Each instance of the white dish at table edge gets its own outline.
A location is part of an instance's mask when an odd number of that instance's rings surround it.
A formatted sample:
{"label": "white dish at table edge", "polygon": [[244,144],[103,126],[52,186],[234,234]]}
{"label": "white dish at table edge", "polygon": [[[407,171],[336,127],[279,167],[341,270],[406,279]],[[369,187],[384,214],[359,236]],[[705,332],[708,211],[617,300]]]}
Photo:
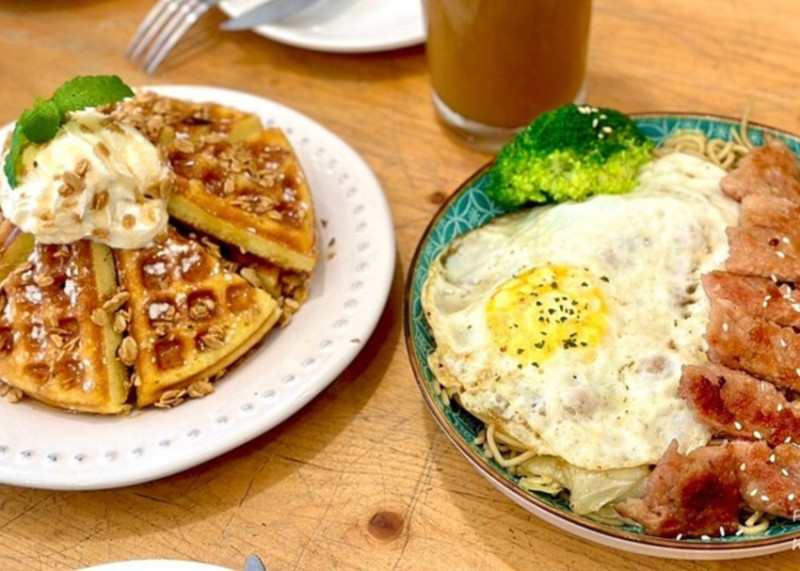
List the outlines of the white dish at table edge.
{"label": "white dish at table edge", "polygon": [[[272,329],[261,346],[215,384],[216,392],[201,399],[190,399],[173,409],[140,409],[127,416],[103,416],[75,414],[42,405],[30,399],[13,404],[0,400],[0,483],[48,489],[101,489],[135,484],[170,475],[216,457],[270,430],[303,407],[340,374],[367,342],[385,306],[394,272],[395,254],[394,228],[389,207],[380,183],[364,160],[340,138],[309,118],[289,108],[253,95],[221,88],[196,86],[142,87],[168,96],[197,101],[212,101],[257,114],[267,126],[282,127],[294,147],[312,190],[317,221],[319,260],[312,277],[310,297],[286,327]],[[12,126],[0,128],[0,139],[5,139]]]}
{"label": "white dish at table edge", "polygon": [[78,571],[232,571],[228,568],[220,567],[215,565],[179,560],[157,559],[143,559],[139,560],[134,560],[114,562],[88,567],[82,568]]}
{"label": "white dish at table edge", "polygon": [[[258,34],[275,41],[296,47],[319,51],[341,53],[369,53],[409,47],[423,42],[425,38],[422,5],[420,0],[318,0],[317,3],[282,21],[258,26],[252,30]],[[225,0],[220,3],[220,9],[230,17],[236,17],[264,0]]]}

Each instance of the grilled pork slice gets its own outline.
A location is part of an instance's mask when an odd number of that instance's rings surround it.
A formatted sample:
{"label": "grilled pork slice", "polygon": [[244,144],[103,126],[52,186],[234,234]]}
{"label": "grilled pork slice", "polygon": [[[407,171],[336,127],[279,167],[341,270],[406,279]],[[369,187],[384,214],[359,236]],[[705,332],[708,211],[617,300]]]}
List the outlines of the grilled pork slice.
{"label": "grilled pork slice", "polygon": [[793,390],[800,390],[800,335],[790,327],[783,327],[751,314],[727,300],[710,298],[711,308],[706,333],[709,358],[714,362],[732,369],[740,369],[762,379]]}
{"label": "grilled pork slice", "polygon": [[687,537],[716,536],[733,532],[738,528],[738,516],[741,499],[735,469],[737,460],[731,445],[701,447],[684,456],[678,450],[677,443],[673,442],[653,471],[648,482],[645,496],[641,499],[630,499],[616,506],[618,514],[639,523],[648,534],[666,537],[674,537],[680,534]]}
{"label": "grilled pork slice", "polygon": [[277,304],[265,291],[252,285],[242,277],[228,269],[223,261],[210,253],[201,243],[188,239],[171,228],[166,239],[146,249],[116,251],[121,284],[130,295],[127,308],[130,318],[129,337],[122,341],[120,357],[126,364],[133,367],[138,406],[170,406],[180,403],[185,396],[202,396],[212,390],[210,382],[260,341],[276,322],[280,314]]}
{"label": "grilled pork slice", "polygon": [[741,496],[750,508],[756,511],[795,520],[800,513],[800,448],[792,444],[782,444],[772,448],[762,442],[740,442],[733,443],[738,463],[736,474],[739,480]]}
{"label": "grilled pork slice", "polygon": [[788,284],[779,285],[769,279],[756,276],[746,276],[723,271],[713,271],[702,276],[702,283],[707,296],[711,299],[729,302],[739,307],[748,314],[758,316],[782,326],[789,326],[800,327],[800,294]]}
{"label": "grilled pork slice", "polygon": [[752,194],[766,194],[800,201],[800,175],[797,158],[783,142],[766,134],[764,146],[753,149],[740,161],[738,167],[723,178],[720,185],[724,193],[736,200],[741,200],[745,196]]}
{"label": "grilled pork slice", "polygon": [[129,390],[128,375],[116,356],[121,336],[113,329],[110,314],[118,298],[116,278],[112,252],[107,246],[85,240],[66,245],[34,245],[24,233],[18,233],[16,239],[6,245],[18,257],[27,247],[30,255],[23,263],[10,273],[3,284],[4,306],[0,315],[0,379],[31,397],[51,405],[69,410],[105,414],[125,413],[130,408],[126,403]]}
{"label": "grilled pork slice", "polygon": [[800,442],[800,407],[792,404],[770,383],[756,379],[746,373],[710,363],[684,367],[679,387],[679,395],[687,401],[697,417],[718,435],[753,440],[763,440],[773,446],[792,441]]}
{"label": "grilled pork slice", "polygon": [[726,262],[726,268],[729,272],[747,275],[755,275],[783,281],[800,281],[800,241],[776,229],[754,226],[746,227],[730,227],[726,230],[729,242],[729,256]]}
{"label": "grilled pork slice", "polygon": [[757,226],[774,229],[789,236],[796,236],[800,230],[797,225],[797,221],[800,220],[800,203],[790,199],[777,196],[757,194],[746,195],[742,200],[740,212],[740,226]]}

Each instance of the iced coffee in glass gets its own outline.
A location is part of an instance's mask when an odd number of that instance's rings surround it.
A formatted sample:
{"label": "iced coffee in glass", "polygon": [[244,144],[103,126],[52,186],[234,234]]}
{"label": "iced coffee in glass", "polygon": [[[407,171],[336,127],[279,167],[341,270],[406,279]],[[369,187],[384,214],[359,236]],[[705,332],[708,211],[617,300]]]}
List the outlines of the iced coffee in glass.
{"label": "iced coffee in glass", "polygon": [[424,0],[427,31],[427,52],[436,111],[442,122],[474,147],[489,151],[495,150],[542,112],[570,102],[582,103],[585,93],[585,73],[592,0]]}

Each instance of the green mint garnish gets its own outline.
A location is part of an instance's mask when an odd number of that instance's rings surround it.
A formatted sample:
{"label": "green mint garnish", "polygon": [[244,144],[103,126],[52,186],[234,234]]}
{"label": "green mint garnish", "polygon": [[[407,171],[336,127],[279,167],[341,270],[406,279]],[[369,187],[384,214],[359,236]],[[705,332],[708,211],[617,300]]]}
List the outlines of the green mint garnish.
{"label": "green mint garnish", "polygon": [[10,145],[3,169],[10,186],[14,188],[17,184],[17,177],[22,168],[22,152],[29,143],[43,143],[53,139],[62,125],[66,122],[69,112],[116,102],[133,95],[133,91],[118,76],[79,76],[68,81],[58,88],[50,99],[37,99],[33,107],[23,111],[15,126]]}
{"label": "green mint garnish", "polygon": [[43,143],[52,139],[56,134],[61,124],[59,107],[51,100],[47,100],[37,99],[35,106],[31,109],[26,109],[22,114],[19,121],[22,131],[30,142],[37,143]]}
{"label": "green mint garnish", "polygon": [[52,101],[56,104],[62,115],[62,120],[68,112],[115,102],[124,99],[133,95],[133,91],[117,76],[79,76],[68,81],[58,88],[52,97]]}

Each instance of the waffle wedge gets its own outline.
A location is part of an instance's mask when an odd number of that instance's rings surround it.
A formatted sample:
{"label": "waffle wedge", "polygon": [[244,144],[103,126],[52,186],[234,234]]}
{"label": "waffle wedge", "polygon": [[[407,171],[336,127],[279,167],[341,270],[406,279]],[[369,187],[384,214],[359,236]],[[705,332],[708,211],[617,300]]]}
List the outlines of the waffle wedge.
{"label": "waffle wedge", "polygon": [[117,250],[118,271],[121,285],[128,294],[129,337],[122,341],[120,359],[133,367],[137,406],[170,406],[179,403],[185,395],[199,396],[212,390],[210,382],[260,341],[279,319],[280,312],[274,299],[228,268],[228,264],[211,253],[199,242],[170,229],[166,239],[151,247],[138,250]]}
{"label": "waffle wedge", "polygon": [[129,387],[126,371],[115,355],[121,338],[114,330],[104,307],[115,294],[116,282],[113,254],[108,247],[84,240],[67,245],[34,245],[28,235],[16,231],[7,241],[0,257],[25,258],[6,278],[3,284],[4,307],[0,316],[0,379],[6,384],[37,400],[68,410],[107,414],[121,413],[130,409],[126,403]]}
{"label": "waffle wedge", "polygon": [[133,125],[163,149],[176,175],[176,185],[169,203],[170,214],[180,222],[282,268],[310,274],[317,260],[315,224],[312,200],[305,175],[291,145],[279,128],[263,128],[256,116],[214,104],[196,104],[145,93],[119,106],[114,112],[120,119]]}

